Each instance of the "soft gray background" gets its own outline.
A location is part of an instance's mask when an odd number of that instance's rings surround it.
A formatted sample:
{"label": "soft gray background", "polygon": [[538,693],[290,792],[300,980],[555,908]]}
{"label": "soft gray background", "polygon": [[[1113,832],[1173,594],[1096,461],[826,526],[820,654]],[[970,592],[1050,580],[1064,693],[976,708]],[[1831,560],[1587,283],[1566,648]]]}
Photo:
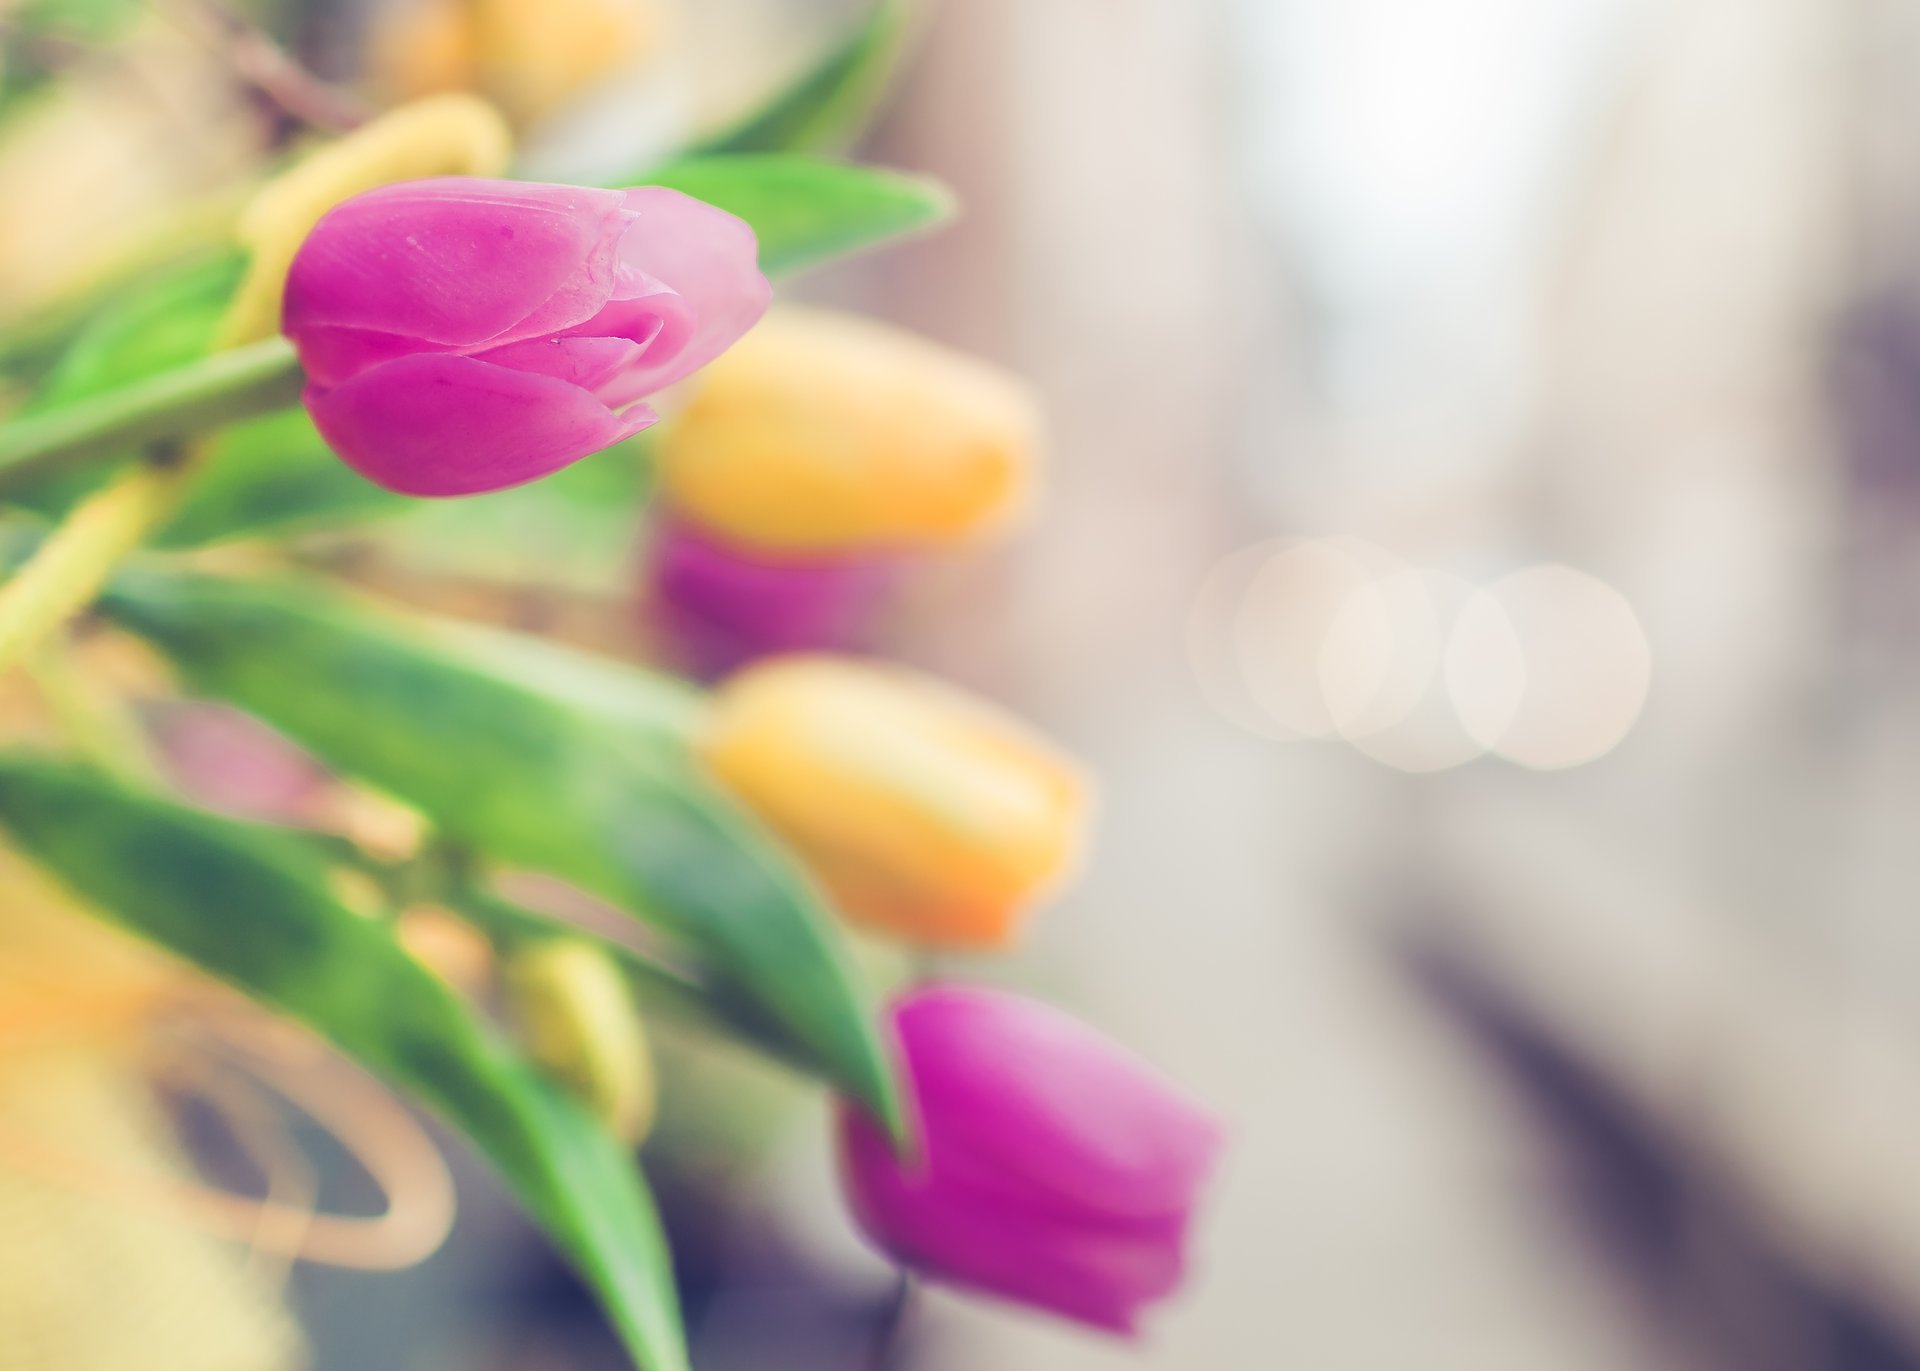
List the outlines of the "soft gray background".
{"label": "soft gray background", "polygon": [[[1008,362],[1042,389],[1054,431],[1046,513],[1013,547],[930,570],[894,638],[899,650],[1011,703],[1086,757],[1105,789],[1099,842],[1083,881],[1042,917],[1023,956],[977,969],[1064,999],[1187,1082],[1232,1124],[1235,1143],[1204,1220],[1193,1287],[1136,1349],[937,1294],[904,1352],[923,1367],[1538,1371],[1879,1368],[1920,1364],[1920,969],[1913,924],[1920,865],[1913,530],[1920,503],[1920,362],[1911,66],[1920,14],[1889,0],[949,0],[867,153],[949,179],[967,209],[954,230],[806,288]],[[1360,536],[1413,564],[1478,584],[1534,562],[1566,562],[1618,589],[1644,628],[1652,672],[1644,710],[1617,749],[1581,768],[1534,772],[1493,757],[1416,775],[1344,741],[1280,742],[1233,666],[1231,633],[1291,645],[1286,624],[1201,593],[1222,561],[1268,538]],[[703,1368],[862,1365],[859,1319],[884,1297],[887,1277],[839,1219],[815,1101],[694,1220],[729,1283],[694,1319]],[[484,1273],[318,1283],[330,1367],[376,1365],[355,1331],[411,1327],[424,1365],[460,1365],[459,1343],[425,1337],[427,1291],[449,1282],[455,1331],[489,1342],[474,1280],[517,1280],[512,1225],[472,1211]],[[704,2],[688,16],[710,80],[653,106],[665,123],[796,63],[841,7]],[[1455,742],[1445,712],[1369,746],[1406,765]],[[588,1366],[591,1353],[555,1351],[502,1364]]]}

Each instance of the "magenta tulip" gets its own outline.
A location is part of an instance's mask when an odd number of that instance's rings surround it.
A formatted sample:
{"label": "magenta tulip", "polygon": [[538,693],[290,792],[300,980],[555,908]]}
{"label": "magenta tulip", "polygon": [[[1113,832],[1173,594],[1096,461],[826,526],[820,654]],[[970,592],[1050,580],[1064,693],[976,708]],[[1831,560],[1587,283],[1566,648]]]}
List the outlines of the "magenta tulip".
{"label": "magenta tulip", "polygon": [[1032,1305],[1096,1327],[1132,1335],[1144,1306],[1175,1291],[1184,1274],[1186,1237],[1198,1190],[1213,1166],[1223,1137],[1213,1120],[1125,1050],[1056,1010],[1008,994],[960,986],[935,986],[911,993],[895,1008],[894,1023],[918,1106],[919,1144],[914,1156],[898,1158],[878,1127],[851,1106],[843,1106],[841,1143],[844,1178],[857,1219],[872,1239],[901,1263],[928,1276]]}
{"label": "magenta tulip", "polygon": [[282,325],[308,372],[305,402],[323,438],[356,470],[389,489],[415,496],[452,496],[496,490],[538,478],[644,429],[658,418],[643,399],[702,367],[738,339],[764,312],[771,289],[757,267],[754,233],[736,217],[678,192],[654,186],[622,191],[471,178],[443,178],[390,185],[347,200],[320,220],[295,256],[287,282]]}

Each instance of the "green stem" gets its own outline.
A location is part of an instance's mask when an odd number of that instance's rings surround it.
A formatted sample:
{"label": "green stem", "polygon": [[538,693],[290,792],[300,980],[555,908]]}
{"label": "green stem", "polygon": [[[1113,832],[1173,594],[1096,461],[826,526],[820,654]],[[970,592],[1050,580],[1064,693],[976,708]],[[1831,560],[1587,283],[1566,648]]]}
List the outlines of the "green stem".
{"label": "green stem", "polygon": [[56,471],[188,436],[286,407],[297,400],[304,376],[291,344],[277,337],[249,346],[227,350],[113,390],[18,419],[0,428],[0,493]]}
{"label": "green stem", "polygon": [[919,1283],[910,1270],[903,1267],[898,1270],[894,1292],[879,1321],[867,1361],[870,1371],[894,1371],[902,1362],[910,1324],[918,1303]]}
{"label": "green stem", "polygon": [[117,564],[171,514],[203,455],[199,447],[184,450],[175,443],[156,444],[144,461],[133,465],[77,505],[0,587],[0,675],[33,652],[68,619],[90,604]]}

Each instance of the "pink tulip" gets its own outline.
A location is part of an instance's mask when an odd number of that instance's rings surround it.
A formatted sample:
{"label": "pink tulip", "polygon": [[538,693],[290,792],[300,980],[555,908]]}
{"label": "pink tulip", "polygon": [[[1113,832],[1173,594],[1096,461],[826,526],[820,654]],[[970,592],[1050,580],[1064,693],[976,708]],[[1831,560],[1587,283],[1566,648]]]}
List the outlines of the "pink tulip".
{"label": "pink tulip", "polygon": [[309,374],[305,402],[325,440],[356,470],[389,489],[410,495],[449,496],[496,490],[538,478],[646,428],[658,418],[642,399],[699,369],[738,339],[763,314],[771,288],[757,269],[754,233],[731,214],[672,190],[650,187],[622,191],[468,178],[444,178],[394,184],[351,198],[320,219],[294,259],[286,286],[283,326]]}
{"label": "pink tulip", "polygon": [[1186,1235],[1197,1192],[1212,1167],[1223,1138],[1214,1122],[1143,1064],[1111,1042],[1056,1010],[1003,993],[959,986],[935,986],[911,993],[895,1009],[894,1022],[917,1101],[920,1130],[917,1156],[897,1158],[881,1130],[852,1106],[842,1106],[842,1172],[856,1216],[871,1238],[900,1262],[930,1277],[998,1295],[1111,1331],[1133,1335],[1143,1306],[1174,1292],[1184,1275]]}

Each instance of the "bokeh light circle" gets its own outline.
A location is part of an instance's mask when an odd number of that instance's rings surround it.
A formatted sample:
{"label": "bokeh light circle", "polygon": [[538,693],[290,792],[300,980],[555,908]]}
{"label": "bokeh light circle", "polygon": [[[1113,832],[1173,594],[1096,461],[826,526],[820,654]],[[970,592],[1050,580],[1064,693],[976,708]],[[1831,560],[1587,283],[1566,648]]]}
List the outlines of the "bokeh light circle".
{"label": "bokeh light circle", "polygon": [[1447,648],[1445,670],[1448,691],[1465,730],[1489,750],[1517,764],[1543,770],[1577,767],[1609,753],[1628,735],[1644,707],[1651,681],[1651,649],[1637,615],[1623,595],[1605,582],[1562,564],[1536,566],[1508,576],[1474,595],[1458,616]]}

